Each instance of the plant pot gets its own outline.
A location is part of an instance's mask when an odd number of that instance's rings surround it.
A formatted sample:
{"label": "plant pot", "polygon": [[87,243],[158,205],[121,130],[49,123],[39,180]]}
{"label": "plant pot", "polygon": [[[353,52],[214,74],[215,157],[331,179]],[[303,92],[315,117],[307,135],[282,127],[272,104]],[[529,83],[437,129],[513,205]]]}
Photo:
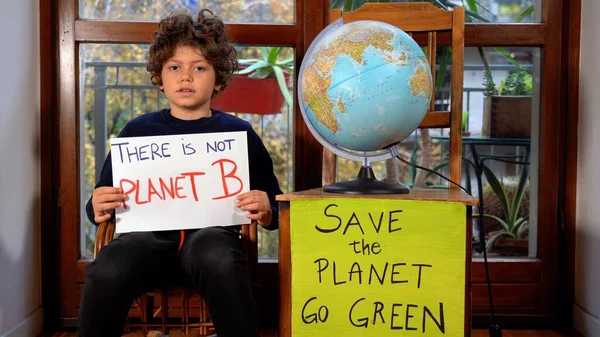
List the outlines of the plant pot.
{"label": "plant pot", "polygon": [[527,256],[529,251],[528,248],[528,239],[503,238],[499,238],[494,244],[490,252],[496,253],[502,256]]}
{"label": "plant pot", "polygon": [[531,96],[489,96],[484,98],[484,104],[482,130],[482,136],[494,138],[530,138],[531,134],[531,112],[532,100]]}
{"label": "plant pot", "polygon": [[[281,92],[276,78],[267,78],[261,79],[255,78],[251,78],[245,75],[235,75],[232,79],[231,84],[222,92],[212,99],[211,104],[211,108],[227,112],[248,113],[264,115],[281,113],[281,108],[284,102],[284,97]],[[286,83],[289,78],[289,74],[285,73]]]}

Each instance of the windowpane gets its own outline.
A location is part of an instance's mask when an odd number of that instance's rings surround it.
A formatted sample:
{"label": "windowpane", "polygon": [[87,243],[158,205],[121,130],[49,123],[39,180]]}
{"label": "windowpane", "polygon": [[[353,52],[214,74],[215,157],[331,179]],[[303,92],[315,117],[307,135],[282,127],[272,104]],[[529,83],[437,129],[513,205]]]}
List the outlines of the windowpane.
{"label": "windowpane", "polygon": [[[463,175],[461,185],[477,197],[480,193],[477,188],[478,178],[473,167],[475,157],[470,144],[489,170],[481,178],[484,201],[484,232],[489,255],[493,257],[520,256],[536,257],[537,247],[537,196],[539,132],[539,115],[540,49],[527,47],[517,48],[481,48],[493,80],[486,81],[484,75],[486,71],[479,48],[465,48],[463,103]],[[433,170],[448,177],[449,138],[447,129],[428,129],[415,132],[398,145],[399,152],[407,160]],[[371,163],[377,179],[400,182],[410,187],[433,188],[448,188],[447,182],[433,174],[414,169],[396,160]],[[338,157],[337,181],[354,180],[361,163]],[[451,79],[448,75],[436,96],[436,110],[448,110],[451,103],[449,98]],[[474,216],[473,227],[473,256],[480,255],[478,221]],[[437,55],[439,75],[439,63],[445,51],[441,47]],[[516,197],[520,202],[513,203]],[[519,184],[520,178],[525,183]],[[496,181],[499,188],[494,188]]]}
{"label": "windowpane", "polygon": [[476,9],[469,7],[466,1],[458,0],[451,0],[454,4],[463,6],[467,9],[465,18],[466,22],[476,22],[481,23],[485,22],[502,23],[524,23],[541,22],[541,12],[542,0],[474,0]]}
{"label": "windowpane", "polygon": [[[464,155],[472,162],[473,158],[470,143],[474,143],[477,154],[486,158],[484,164],[490,171],[482,177],[484,206],[484,231],[488,252],[493,256],[524,256],[535,257],[537,249],[537,198],[539,131],[540,48],[520,47],[522,48],[483,48],[492,76],[484,77],[485,69],[478,48],[465,48],[465,62],[463,108],[468,114],[463,137]],[[476,186],[476,180],[471,167],[472,186]],[[493,189],[495,180],[501,184],[499,189]],[[474,247],[474,255],[481,251],[478,247]],[[473,242],[479,242],[479,237],[475,234]],[[521,189],[519,182],[521,178],[524,182]],[[476,225],[473,234],[479,233]],[[512,202],[520,197],[522,202]],[[493,83],[486,79],[493,78]]]}
{"label": "windowpane", "polygon": [[[109,148],[108,139],[116,136],[127,122],[136,116],[168,107],[168,102],[159,88],[151,84],[150,77],[145,68],[148,45],[118,44],[80,44],[80,83],[80,118],[80,174],[81,188],[80,192],[81,214],[81,253],[83,257],[91,257],[93,253],[93,244],[95,236],[95,227],[88,221],[85,211],[85,205],[93,190]],[[259,86],[260,95],[255,95],[261,102],[270,101],[267,97],[268,89],[274,84],[275,108],[264,105],[251,105],[249,94],[253,88],[240,85],[241,75],[234,78],[231,85],[219,97],[221,103],[215,100],[212,107],[224,110],[250,122],[263,141],[273,160],[275,173],[284,192],[293,192],[293,109],[288,105],[279,88],[277,81],[272,78],[256,79],[251,85]],[[277,257],[277,232],[259,230],[259,257]],[[277,52],[281,60],[294,56],[293,48],[282,48],[278,50],[270,48],[245,47],[239,49],[239,57],[243,59],[262,58],[264,52]],[[222,103],[236,100],[246,103],[240,106]],[[293,90],[293,82],[289,77],[287,82],[289,93]]]}
{"label": "windowpane", "polygon": [[225,21],[235,23],[284,23],[291,24],[295,22],[294,13],[295,0],[283,0],[279,1],[267,0],[256,1],[252,0],[79,0],[80,17],[84,19],[127,21],[158,21],[174,10],[184,9],[188,10],[195,15],[200,9],[207,8],[211,10]]}

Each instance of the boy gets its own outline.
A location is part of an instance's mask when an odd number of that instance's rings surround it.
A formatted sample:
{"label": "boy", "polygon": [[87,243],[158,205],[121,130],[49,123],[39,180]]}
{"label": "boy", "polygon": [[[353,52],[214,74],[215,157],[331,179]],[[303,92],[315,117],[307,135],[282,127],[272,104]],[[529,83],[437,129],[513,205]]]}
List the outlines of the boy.
{"label": "boy", "polygon": [[[111,241],[87,268],[79,314],[79,337],[99,336],[106,337],[121,336],[126,316],[133,299],[169,280],[172,275],[183,272],[198,289],[207,303],[217,334],[221,337],[258,336],[257,315],[248,274],[245,268],[246,257],[241,249],[238,227],[225,226],[194,230],[126,233]],[[282,193],[273,172],[272,161],[259,137],[247,122],[222,112],[210,109],[211,97],[226,88],[233,71],[237,68],[237,54],[227,37],[223,22],[206,9],[199,13],[196,23],[187,13],[174,13],[161,21],[149,51],[147,70],[152,74],[152,82],[160,87],[170,103],[170,108],[140,116],[129,122],[120,133],[119,137],[132,137],[217,132],[247,131],[249,155],[250,191],[239,195],[237,205],[241,210],[250,212],[248,218],[268,229],[276,229],[278,225],[278,212],[275,195]],[[121,189],[113,187],[110,153],[105,162],[100,179],[86,207],[88,217],[95,224],[111,219],[125,197]]]}

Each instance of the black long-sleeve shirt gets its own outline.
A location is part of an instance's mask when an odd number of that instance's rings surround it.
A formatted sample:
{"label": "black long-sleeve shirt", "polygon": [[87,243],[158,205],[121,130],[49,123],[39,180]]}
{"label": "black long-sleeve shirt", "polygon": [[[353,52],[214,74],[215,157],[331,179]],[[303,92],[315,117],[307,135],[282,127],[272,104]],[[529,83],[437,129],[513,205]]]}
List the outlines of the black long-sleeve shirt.
{"label": "black long-sleeve shirt", "polygon": [[[270,201],[273,216],[271,225],[267,229],[278,229],[278,206],[274,196],[282,193],[279,187],[277,179],[274,174],[272,160],[260,138],[249,123],[239,118],[213,109],[211,116],[194,120],[181,120],[171,116],[169,108],[137,117],[126,124],[120,133],[118,137],[134,137],[188,134],[225,132],[246,131],[248,143],[249,173],[250,189],[263,191],[267,193]],[[109,152],[102,170],[100,180],[96,183],[96,188],[104,186],[113,186],[111,155]],[[87,216],[93,224],[98,225],[94,220],[94,214],[91,196],[86,205]]]}

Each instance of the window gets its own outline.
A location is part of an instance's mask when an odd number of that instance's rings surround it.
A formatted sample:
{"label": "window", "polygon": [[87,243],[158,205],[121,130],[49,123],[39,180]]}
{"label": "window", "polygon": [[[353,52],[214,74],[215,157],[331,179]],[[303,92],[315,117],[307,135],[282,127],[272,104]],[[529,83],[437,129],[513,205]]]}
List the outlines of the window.
{"label": "window", "polygon": [[[482,48],[483,54],[487,60],[491,77],[485,77],[486,70],[478,48],[472,47],[465,49],[463,104],[464,113],[463,152],[465,159],[463,170],[465,184],[471,187],[476,196],[483,192],[484,208],[484,232],[486,240],[486,249],[492,258],[528,257],[533,258],[537,257],[537,226],[539,162],[539,85],[541,77],[539,48],[526,47]],[[480,157],[485,157],[483,164],[490,170],[481,177],[483,187],[482,191],[477,191],[477,178],[472,165],[473,159],[471,144],[475,145],[475,150]],[[479,246],[479,227],[475,223],[473,228],[474,234],[474,256],[481,253]],[[518,185],[521,178],[524,182],[523,186]],[[466,184],[466,179],[470,179],[470,183]],[[470,170],[467,175],[467,164]]]}
{"label": "window", "polygon": [[[128,121],[140,115],[168,107],[168,102],[157,86],[152,85],[145,61],[149,45],[129,44],[80,44],[80,83],[84,83],[81,94],[80,121],[80,159],[80,180],[81,256],[92,258],[96,229],[86,217],[85,206],[99,178],[109,147],[109,139],[117,136]],[[264,114],[259,111],[246,111],[242,113],[227,111],[249,122],[262,139],[274,162],[274,170],[283,193],[291,192],[293,184],[293,111],[285,101],[275,110]],[[277,258],[277,233],[260,229],[259,234],[259,257]],[[263,49],[255,47],[239,47],[239,57],[243,59],[262,57]],[[280,60],[293,58],[293,48],[283,48],[279,53]],[[229,94],[232,90],[236,90],[233,84],[224,93]],[[280,95],[279,88],[275,83],[275,93]],[[267,96],[263,93],[262,100]],[[294,81],[288,81],[292,86]]]}

